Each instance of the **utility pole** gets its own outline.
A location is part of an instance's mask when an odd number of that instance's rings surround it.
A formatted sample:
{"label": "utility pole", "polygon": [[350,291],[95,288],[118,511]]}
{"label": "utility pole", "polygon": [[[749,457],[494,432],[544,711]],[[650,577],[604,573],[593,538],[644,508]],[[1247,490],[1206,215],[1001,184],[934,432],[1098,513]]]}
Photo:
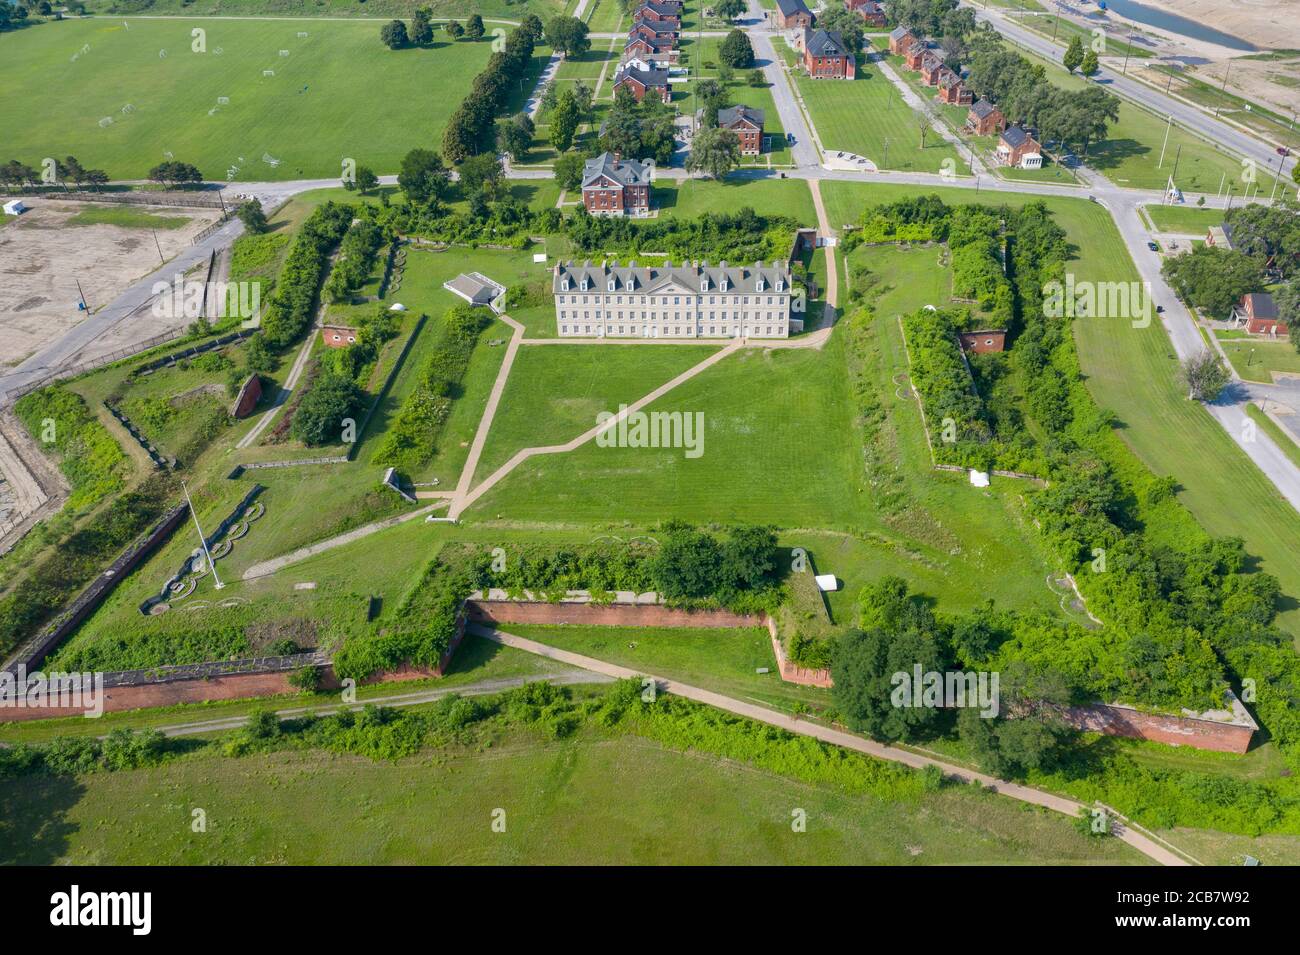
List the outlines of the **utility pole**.
{"label": "utility pole", "polygon": [[[1225,94],[1227,81],[1230,73],[1231,61],[1230,59],[1226,62],[1225,73],[1221,87],[1221,95]],[[1214,116],[1217,118],[1222,107],[1221,106],[1216,106]]]}
{"label": "utility pole", "polygon": [[186,483],[182,481],[182,487],[198,533],[208,566],[213,573],[215,584],[215,589],[221,589],[225,586],[220,580],[210,553],[200,524],[192,504]]}
{"label": "utility pole", "polygon": [[1274,183],[1270,195],[1269,205],[1273,204],[1279,183],[1282,170],[1282,166],[1287,154],[1279,150],[1279,156],[1278,165],[1274,177]]}
{"label": "utility pole", "polygon": [[155,240],[156,248],[160,257],[160,262],[165,263],[165,258],[162,252],[159,241],[157,236],[156,229],[151,229],[152,233]]}
{"label": "utility pole", "polygon": [[1126,42],[1126,50],[1122,70],[1122,75],[1126,75],[1127,64],[1132,47],[1131,44],[1133,34],[1130,30]]}
{"label": "utility pole", "polygon": [[1162,168],[1163,160],[1165,153],[1170,130],[1172,123],[1172,114],[1169,114],[1167,124],[1166,131],[1157,168]]}
{"label": "utility pole", "polygon": [[89,311],[88,306],[85,300],[83,291],[77,278],[76,282],[80,301],[82,306],[82,310],[88,313]]}
{"label": "utility pole", "polygon": [[1174,165],[1169,179],[1176,185],[1176,175],[1181,153],[1181,144],[1177,147]]}

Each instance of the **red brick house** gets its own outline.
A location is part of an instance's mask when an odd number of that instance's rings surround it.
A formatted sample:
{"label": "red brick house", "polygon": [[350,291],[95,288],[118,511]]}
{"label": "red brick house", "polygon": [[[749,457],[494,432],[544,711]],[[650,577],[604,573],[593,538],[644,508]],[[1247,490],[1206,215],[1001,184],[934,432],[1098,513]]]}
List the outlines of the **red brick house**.
{"label": "red brick house", "polygon": [[914,39],[911,43],[904,48],[903,55],[905,59],[905,64],[908,69],[914,71],[920,71],[922,62],[928,51],[928,48],[924,41]]}
{"label": "red brick house", "polygon": [[815,21],[814,15],[805,4],[803,0],[776,0],[778,10],[772,15],[778,28],[784,30],[805,30],[810,29]]}
{"label": "red brick house", "polygon": [[607,152],[585,163],[582,182],[582,195],[585,208],[592,215],[636,216],[648,214],[649,209],[651,170],[649,166],[633,160],[619,159],[614,154]]}
{"label": "red brick house", "polygon": [[976,353],[999,352],[1005,351],[1006,329],[981,329],[959,333],[960,344],[964,351]]}
{"label": "red brick house", "polygon": [[813,32],[805,31],[803,39],[803,65],[809,76],[815,79],[831,78],[853,80],[855,76],[856,62],[854,55],[838,32],[819,29]]}
{"label": "red brick house", "polygon": [[764,114],[762,110],[755,109],[742,105],[719,110],[717,118],[719,128],[728,129],[736,133],[740,140],[741,155],[759,155],[762,151]]}
{"label": "red brick house", "polygon": [[322,342],[325,346],[333,348],[345,348],[357,341],[357,329],[352,327],[337,325],[321,325]]}
{"label": "red brick house", "polygon": [[1225,248],[1230,250],[1234,248],[1231,226],[1225,222],[1221,225],[1209,227],[1205,241],[1207,246]]}
{"label": "red brick house", "polygon": [[642,70],[632,66],[626,66],[619,69],[613,85],[615,90],[625,86],[630,89],[637,102],[641,102],[648,96],[657,98],[667,105],[671,99],[671,92],[668,81],[668,73],[664,70]]}
{"label": "red brick house", "polygon": [[661,39],[652,39],[636,36],[629,40],[625,47],[622,60],[626,64],[629,60],[637,59],[649,64],[655,69],[665,69],[670,65],[675,65],[679,58],[679,52],[676,48],[676,41],[669,37]]}
{"label": "red brick house", "polygon": [[941,71],[947,69],[944,65],[942,57],[933,51],[929,51],[922,58],[920,65],[921,78],[927,86],[938,86],[940,78]]}
{"label": "red brick house", "polygon": [[1233,310],[1232,317],[1234,325],[1243,325],[1249,334],[1262,335],[1273,337],[1285,337],[1290,333],[1287,324],[1281,320],[1275,299],[1269,292],[1246,293]]}
{"label": "red brick house", "polygon": [[886,26],[885,10],[876,0],[845,0],[845,5],[849,10],[857,13],[867,25],[880,28]]}
{"label": "red brick house", "polygon": [[912,43],[916,42],[916,37],[905,27],[899,26],[889,33],[889,51],[891,55],[903,56]]}
{"label": "red brick house", "polygon": [[941,102],[952,105],[972,105],[974,98],[973,93],[965,87],[960,75],[945,66],[940,74],[939,87],[937,97]]}
{"label": "red brick house", "polygon": [[665,2],[665,0],[645,0],[637,9],[634,15],[635,19],[675,22],[676,27],[680,30],[683,6],[682,2]]}
{"label": "red brick house", "polygon": [[999,109],[986,99],[982,98],[970,107],[965,124],[966,128],[976,135],[982,136],[1000,133],[1006,126],[1005,118]]}
{"label": "red brick house", "polygon": [[629,33],[629,41],[638,37],[654,40],[670,40],[675,47],[680,36],[680,27],[671,25],[668,21],[642,20],[635,22]]}
{"label": "red brick house", "polygon": [[1042,147],[1027,130],[1020,126],[1010,126],[1002,131],[996,150],[996,155],[999,162],[1004,165],[1021,168],[1042,168]]}

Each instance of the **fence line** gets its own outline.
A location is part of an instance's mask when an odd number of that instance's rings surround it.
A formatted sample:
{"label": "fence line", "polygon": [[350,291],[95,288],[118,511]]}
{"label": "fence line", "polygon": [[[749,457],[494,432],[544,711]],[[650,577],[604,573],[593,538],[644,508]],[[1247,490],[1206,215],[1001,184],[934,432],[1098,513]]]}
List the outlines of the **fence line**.
{"label": "fence line", "polygon": [[51,192],[39,194],[40,198],[57,200],[112,203],[134,205],[153,205],[186,208],[216,208],[225,209],[222,197],[211,197],[194,194],[163,192],[130,192],[108,193],[76,191],[74,192]]}
{"label": "fence line", "polygon": [[170,332],[158,335],[134,346],[123,348],[91,360],[64,367],[26,384],[5,392],[5,401],[15,400],[59,380],[75,377],[84,373],[142,353],[170,341],[183,337],[186,333],[184,329],[176,329]]}

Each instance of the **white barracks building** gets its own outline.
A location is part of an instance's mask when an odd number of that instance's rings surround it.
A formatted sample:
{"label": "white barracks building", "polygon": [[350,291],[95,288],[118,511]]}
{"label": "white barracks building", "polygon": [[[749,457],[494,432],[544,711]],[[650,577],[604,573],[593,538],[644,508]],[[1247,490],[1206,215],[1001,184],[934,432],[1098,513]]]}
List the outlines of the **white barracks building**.
{"label": "white barracks building", "polygon": [[[791,330],[791,277],[788,267],[782,264],[743,266],[728,266],[725,261],[714,267],[705,263],[640,267],[631,261],[626,267],[605,263],[599,265],[564,263],[555,266],[553,286],[558,334],[562,337],[651,338],[685,339],[718,337],[787,338]],[[802,329],[801,314],[795,320],[795,331]]]}

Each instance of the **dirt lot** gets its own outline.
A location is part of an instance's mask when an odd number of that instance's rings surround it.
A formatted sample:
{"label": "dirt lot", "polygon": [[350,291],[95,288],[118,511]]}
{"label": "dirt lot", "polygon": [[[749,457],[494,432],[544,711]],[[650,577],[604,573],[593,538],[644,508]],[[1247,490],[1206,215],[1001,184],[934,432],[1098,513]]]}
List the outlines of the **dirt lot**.
{"label": "dirt lot", "polygon": [[[102,224],[74,225],[68,222],[84,209],[105,210],[116,206],[30,199],[31,210],[0,227],[0,367],[13,366],[80,323],[86,315],[78,311],[78,279],[91,312],[107,305],[133,281],[157,269],[161,263],[152,228]],[[193,236],[217,217],[216,211],[204,210],[133,206],[134,211],[187,220],[181,227],[155,230],[163,256],[169,259],[190,244]]]}

